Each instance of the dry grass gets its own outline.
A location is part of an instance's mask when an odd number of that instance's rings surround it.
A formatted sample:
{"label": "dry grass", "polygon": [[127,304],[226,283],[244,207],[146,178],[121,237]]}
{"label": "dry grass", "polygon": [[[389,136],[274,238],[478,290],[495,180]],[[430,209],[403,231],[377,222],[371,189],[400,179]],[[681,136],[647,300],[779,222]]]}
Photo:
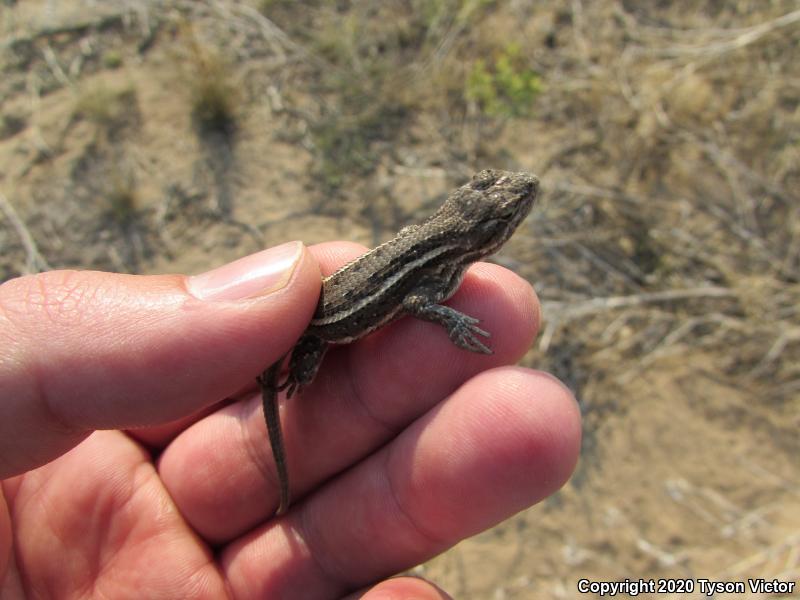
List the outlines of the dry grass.
{"label": "dry grass", "polygon": [[[576,576],[588,572],[618,578],[695,572],[704,577],[800,576],[797,558],[799,523],[786,516],[797,508],[800,386],[800,15],[795,2],[584,2],[556,3],[450,0],[375,3],[175,1],[144,11],[109,4],[101,15],[81,11],[3,33],[0,95],[9,98],[0,117],[0,187],[4,220],[0,225],[2,278],[51,265],[144,270],[203,268],[209,252],[227,248],[232,257],[295,232],[309,241],[349,236],[373,242],[431,209],[445,190],[478,168],[494,166],[535,171],[544,180],[545,200],[499,260],[533,282],[545,306],[545,328],[526,362],[555,372],[575,390],[586,414],[584,461],[574,482],[559,498],[570,519],[548,506],[540,510],[559,527],[522,515],[511,544],[503,527],[430,567],[464,597],[571,597]],[[198,132],[236,133],[236,147],[220,155],[193,141]],[[477,581],[472,564],[513,546],[490,581]],[[671,431],[662,459],[652,453],[651,438],[634,448],[631,440],[639,432]],[[104,74],[128,71],[134,88],[92,87]],[[203,209],[203,200],[215,186],[232,199],[225,211]],[[634,452],[653,462],[627,474],[614,471]],[[652,474],[651,495],[636,496],[636,485]],[[64,97],[78,97],[71,115],[59,113]],[[711,563],[705,559],[701,530],[713,541]],[[114,185],[114,165],[127,164],[122,185]],[[685,430],[695,436],[683,455],[679,438]],[[27,10],[21,4],[11,10],[20,25]],[[610,565],[602,557],[608,547],[618,552]],[[672,537],[648,529],[658,522]]]}

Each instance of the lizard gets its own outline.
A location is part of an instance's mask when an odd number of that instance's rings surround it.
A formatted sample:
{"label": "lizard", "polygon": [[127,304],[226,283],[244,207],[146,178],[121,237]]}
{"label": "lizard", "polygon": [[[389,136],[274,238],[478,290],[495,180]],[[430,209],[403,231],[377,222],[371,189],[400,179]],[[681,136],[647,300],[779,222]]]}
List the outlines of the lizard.
{"label": "lizard", "polygon": [[[262,372],[257,379],[280,491],[279,505],[275,514],[280,516],[288,509],[290,502],[288,471],[278,407],[278,392],[285,390],[287,399],[312,382],[330,345],[350,343],[405,315],[442,325],[456,347],[478,353],[491,354],[491,350],[478,336],[488,338],[491,334],[478,326],[479,320],[442,304],[456,292],[469,265],[495,252],[508,240],[531,209],[539,190],[539,181],[535,175],[497,170],[483,170],[472,177],[471,181],[450,193],[444,203],[424,222],[402,228],[395,237],[351,261],[323,279],[319,300],[310,324],[291,350]],[[289,354],[288,373],[283,383],[279,381],[283,363]]]}

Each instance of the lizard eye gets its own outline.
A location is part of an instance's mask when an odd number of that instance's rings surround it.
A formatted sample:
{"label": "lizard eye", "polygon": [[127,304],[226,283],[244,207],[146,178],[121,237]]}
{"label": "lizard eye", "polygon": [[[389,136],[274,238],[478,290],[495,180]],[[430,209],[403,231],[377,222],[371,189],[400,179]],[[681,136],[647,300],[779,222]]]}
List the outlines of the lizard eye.
{"label": "lizard eye", "polygon": [[471,183],[471,188],[478,190],[485,190],[492,186],[497,181],[497,175],[491,170],[483,170],[475,175]]}
{"label": "lizard eye", "polygon": [[498,204],[496,210],[496,214],[498,218],[505,219],[512,217],[516,211],[516,203],[511,201],[506,201]]}

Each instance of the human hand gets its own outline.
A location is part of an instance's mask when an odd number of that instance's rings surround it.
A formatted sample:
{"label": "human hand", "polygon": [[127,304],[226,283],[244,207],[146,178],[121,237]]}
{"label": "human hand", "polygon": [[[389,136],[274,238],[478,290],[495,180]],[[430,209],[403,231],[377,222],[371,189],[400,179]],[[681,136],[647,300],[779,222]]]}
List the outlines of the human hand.
{"label": "human hand", "polygon": [[284,517],[273,519],[278,490],[254,377],[288,350],[313,315],[320,283],[318,261],[325,273],[362,251],[349,244],[325,244],[308,251],[295,242],[246,258],[196,278],[59,271],[11,280],[0,286],[0,575],[0,597],[325,598],[364,593],[363,598],[446,598],[427,582],[408,578],[383,579],[430,557],[555,492],[569,476],[577,458],[580,434],[578,411],[568,391],[549,375],[506,365],[515,363],[530,345],[539,323],[537,301],[527,283],[500,266],[474,265],[451,304],[480,319],[492,336],[493,356],[475,355],[454,347],[438,327],[407,318],[352,345],[330,351],[315,382],[283,407],[282,420],[295,503]]}

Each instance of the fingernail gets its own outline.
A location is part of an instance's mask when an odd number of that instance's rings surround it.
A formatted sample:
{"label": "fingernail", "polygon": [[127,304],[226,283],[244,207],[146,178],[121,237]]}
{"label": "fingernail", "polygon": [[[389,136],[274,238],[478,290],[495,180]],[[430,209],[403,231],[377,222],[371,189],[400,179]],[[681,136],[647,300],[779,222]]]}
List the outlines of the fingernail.
{"label": "fingernail", "polygon": [[226,301],[233,301],[263,296],[283,288],[288,282],[303,252],[303,242],[295,241],[277,246],[240,259],[205,273],[189,277],[187,285],[189,292],[201,300]]}

